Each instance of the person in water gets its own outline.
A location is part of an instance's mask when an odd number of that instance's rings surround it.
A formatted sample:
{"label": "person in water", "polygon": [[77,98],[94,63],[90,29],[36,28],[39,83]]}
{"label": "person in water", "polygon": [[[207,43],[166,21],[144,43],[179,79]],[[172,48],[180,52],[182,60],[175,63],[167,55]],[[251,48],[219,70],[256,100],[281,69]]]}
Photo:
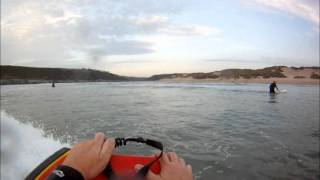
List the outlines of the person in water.
{"label": "person in water", "polygon": [[279,92],[279,90],[276,84],[276,81],[273,81],[270,85],[269,87],[270,91],[268,92],[272,93],[276,93],[275,90],[276,88]]}
{"label": "person in water", "polygon": [[[113,150],[115,146],[115,140],[112,138],[108,138],[102,133],[97,133],[94,139],[84,141],[77,144],[71,149],[69,154],[62,164],[57,169],[52,172],[48,178],[50,180],[89,180],[95,177],[101,173],[106,167],[110,160]],[[184,159],[178,157],[176,153],[172,152],[167,153],[163,153],[163,155],[160,159],[161,170],[160,174],[154,174],[153,172],[149,171],[146,177],[147,180],[192,180],[193,178],[191,165],[185,163]],[[138,170],[143,166],[138,164],[134,167]]]}

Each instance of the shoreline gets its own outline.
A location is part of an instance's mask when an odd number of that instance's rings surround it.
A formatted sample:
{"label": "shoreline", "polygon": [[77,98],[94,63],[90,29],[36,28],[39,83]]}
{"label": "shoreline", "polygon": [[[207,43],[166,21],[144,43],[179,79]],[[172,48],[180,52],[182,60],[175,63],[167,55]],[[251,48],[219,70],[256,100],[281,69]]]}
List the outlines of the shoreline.
{"label": "shoreline", "polygon": [[219,71],[208,72],[188,73],[159,74],[148,77],[136,77],[122,76],[110,73],[106,71],[102,71],[91,69],[74,69],[52,68],[41,68],[17,66],[10,66],[1,66],[1,70],[0,85],[31,84],[35,84],[52,83],[53,80],[57,83],[73,83],[96,82],[129,82],[144,81],[184,83],[258,83],[269,84],[273,81],[276,81],[280,84],[314,85],[320,85],[320,67],[298,67],[274,66],[261,69],[227,69]]}
{"label": "shoreline", "polygon": [[247,79],[243,78],[235,79],[203,79],[185,78],[174,78],[170,79],[162,79],[158,81],[163,82],[182,83],[246,83],[250,84],[251,83],[256,83],[269,84],[273,81],[277,81],[277,84],[282,84],[301,85],[320,85],[320,79],[315,79],[307,78],[303,79],[287,78],[270,78],[266,79],[262,78],[255,78]]}
{"label": "shoreline", "polygon": [[[303,79],[287,78],[270,78],[266,79],[262,78],[255,78],[247,79],[243,78],[235,79],[206,79],[184,78],[171,78],[169,79],[154,80],[152,81],[148,80],[142,81],[114,81],[110,80],[106,81],[102,80],[91,81],[85,80],[58,80],[54,82],[57,83],[79,83],[100,82],[156,82],[177,83],[243,83],[250,84],[254,83],[269,84],[273,81],[277,81],[278,84],[302,85],[320,85],[320,79],[315,79],[307,78]],[[13,80],[0,80],[0,85],[12,85],[33,84],[51,84],[52,82],[53,81],[45,80],[29,80],[19,79],[15,79]]]}
{"label": "shoreline", "polygon": [[[3,80],[4,79],[0,80],[0,85],[15,85],[32,84],[51,84],[52,82],[52,80],[35,80],[19,79]],[[127,82],[129,81],[119,80],[85,80],[56,80],[55,83],[80,83],[97,82]]]}

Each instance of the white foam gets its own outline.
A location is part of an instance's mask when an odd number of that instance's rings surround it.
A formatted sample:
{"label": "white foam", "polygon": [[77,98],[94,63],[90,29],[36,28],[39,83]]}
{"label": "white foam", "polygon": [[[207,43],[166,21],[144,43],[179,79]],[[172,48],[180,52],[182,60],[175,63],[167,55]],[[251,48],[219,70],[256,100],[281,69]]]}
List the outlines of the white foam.
{"label": "white foam", "polygon": [[1,110],[1,179],[9,180],[18,179],[23,179],[40,163],[50,155],[62,147],[70,146],[69,145],[60,143],[59,141],[55,140],[50,136],[45,137],[43,136],[44,132],[40,129],[34,128],[33,125],[20,123],[19,121],[10,116],[5,112]]}

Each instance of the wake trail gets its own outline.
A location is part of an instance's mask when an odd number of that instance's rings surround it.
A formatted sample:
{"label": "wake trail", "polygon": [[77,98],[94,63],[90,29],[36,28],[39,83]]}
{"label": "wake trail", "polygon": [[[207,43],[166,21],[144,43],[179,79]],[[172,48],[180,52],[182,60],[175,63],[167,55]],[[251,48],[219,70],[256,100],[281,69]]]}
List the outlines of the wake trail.
{"label": "wake trail", "polygon": [[49,156],[59,149],[63,147],[69,147],[70,145],[62,143],[54,139],[51,135],[44,137],[45,133],[40,129],[35,128],[30,124],[25,124],[20,122],[16,119],[5,112],[1,110],[1,174],[0,179],[12,180],[17,179],[23,179],[37,166]]}

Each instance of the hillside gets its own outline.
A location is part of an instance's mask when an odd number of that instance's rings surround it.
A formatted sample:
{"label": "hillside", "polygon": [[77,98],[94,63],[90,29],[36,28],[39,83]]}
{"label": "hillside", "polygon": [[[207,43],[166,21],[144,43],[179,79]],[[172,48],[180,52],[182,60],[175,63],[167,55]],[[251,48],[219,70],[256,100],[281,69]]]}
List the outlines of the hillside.
{"label": "hillside", "polygon": [[75,69],[53,68],[39,68],[31,67],[15,66],[11,66],[1,65],[0,68],[1,75],[0,79],[2,84],[13,84],[45,82],[55,81],[57,82],[92,81],[125,81],[129,78],[98,70],[88,69]]}
{"label": "hillside", "polygon": [[320,67],[296,67],[276,66],[259,69],[228,69],[206,73],[202,72],[196,73],[182,73],[166,74],[154,75],[148,78],[140,78],[121,76],[107,72],[91,69],[76,69],[54,68],[41,68],[17,66],[8,66],[4,65],[0,67],[0,84],[16,84],[39,83],[46,83],[54,81],[57,82],[79,82],[112,81],[142,81],[146,80],[153,81],[182,82],[213,82],[252,83],[268,83],[271,81],[275,80],[281,83],[298,84],[319,84],[320,80]]}
{"label": "hillside", "polygon": [[157,80],[175,82],[224,82],[247,83],[268,83],[273,80],[285,83],[296,84],[318,84],[320,79],[320,67],[303,67],[295,68],[297,67],[276,66],[259,69],[228,69],[206,73],[185,73],[165,74],[155,75],[150,77],[150,80]]}

